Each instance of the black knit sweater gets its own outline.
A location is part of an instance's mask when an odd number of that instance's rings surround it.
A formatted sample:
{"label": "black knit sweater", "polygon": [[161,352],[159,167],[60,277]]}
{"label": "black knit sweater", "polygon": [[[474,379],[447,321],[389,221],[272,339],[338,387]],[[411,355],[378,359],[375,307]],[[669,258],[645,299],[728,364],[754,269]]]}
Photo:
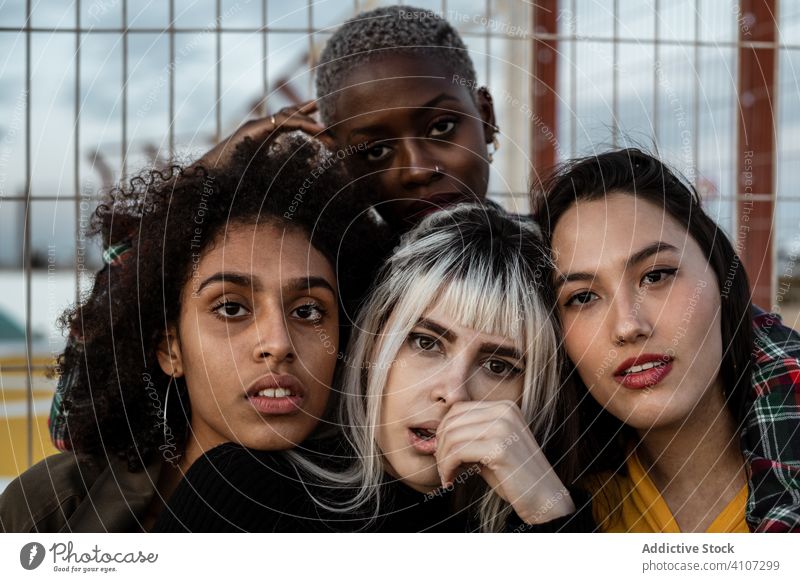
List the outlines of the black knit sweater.
{"label": "black knit sweater", "polygon": [[[301,475],[282,453],[257,451],[229,443],[213,449],[194,463],[170,499],[167,507],[160,516],[153,530],[157,532],[350,532],[354,531],[389,532],[460,532],[477,531],[477,525],[470,518],[468,510],[454,511],[454,496],[448,492],[420,493],[387,476],[380,497],[382,504],[375,518],[368,512],[344,514],[327,510],[314,502],[314,498],[327,500],[347,499],[353,491],[310,482]],[[507,531],[533,532],[578,531],[592,531],[594,527],[588,500],[578,492],[570,492],[580,510],[575,514],[536,526],[527,526],[513,514],[507,525]]]}

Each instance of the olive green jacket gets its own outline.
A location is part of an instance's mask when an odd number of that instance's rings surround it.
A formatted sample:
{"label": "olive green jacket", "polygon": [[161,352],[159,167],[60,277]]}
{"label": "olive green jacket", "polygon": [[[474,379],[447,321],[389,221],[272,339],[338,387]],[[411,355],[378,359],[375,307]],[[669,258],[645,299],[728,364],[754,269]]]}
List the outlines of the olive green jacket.
{"label": "olive green jacket", "polygon": [[79,461],[73,453],[62,453],[47,458],[30,468],[9,484],[0,497],[0,532],[37,532],[46,533],[69,532],[143,532],[142,523],[155,491],[161,467],[160,459],[138,472],[129,471],[126,462],[118,459],[104,459],[101,466],[92,466]]}

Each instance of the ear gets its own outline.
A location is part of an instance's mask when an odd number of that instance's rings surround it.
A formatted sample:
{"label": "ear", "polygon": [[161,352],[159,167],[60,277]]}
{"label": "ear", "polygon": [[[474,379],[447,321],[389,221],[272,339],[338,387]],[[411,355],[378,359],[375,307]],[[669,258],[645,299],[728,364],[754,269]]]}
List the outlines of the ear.
{"label": "ear", "polygon": [[497,131],[497,126],[493,104],[493,100],[489,90],[485,87],[480,87],[477,92],[477,104],[484,126],[485,143],[492,143]]}
{"label": "ear", "polygon": [[180,342],[176,328],[171,325],[157,348],[157,356],[161,369],[166,375],[174,377],[182,377],[184,373]]}

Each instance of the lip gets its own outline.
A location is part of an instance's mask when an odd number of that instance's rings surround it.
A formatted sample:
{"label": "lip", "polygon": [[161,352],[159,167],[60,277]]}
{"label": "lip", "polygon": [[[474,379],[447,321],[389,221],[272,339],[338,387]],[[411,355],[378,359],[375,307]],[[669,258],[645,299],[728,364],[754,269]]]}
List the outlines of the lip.
{"label": "lip", "polygon": [[[284,415],[297,413],[302,407],[306,398],[306,390],[302,383],[294,376],[290,374],[269,374],[258,379],[247,389],[245,397],[248,401],[261,415]],[[279,388],[291,390],[292,395],[278,398],[258,396],[260,390]]]}
{"label": "lip", "polygon": [[417,436],[412,429],[421,429],[436,430],[439,425],[439,421],[427,421],[420,423],[415,423],[414,425],[407,428],[408,440],[410,445],[419,453],[425,455],[432,455],[436,452],[437,442],[437,438],[426,440]]}
{"label": "lip", "polygon": [[470,201],[469,197],[460,192],[443,192],[424,197],[414,201],[407,206],[405,213],[406,220],[417,222],[429,214],[460,203],[465,203]]}
{"label": "lip", "polygon": [[[614,379],[628,389],[638,390],[654,386],[660,382],[671,372],[673,358],[664,354],[641,354],[641,355],[625,360],[617,369],[614,373]],[[645,364],[651,362],[663,362],[663,365],[652,368],[635,373],[623,374],[623,372],[633,366]]]}

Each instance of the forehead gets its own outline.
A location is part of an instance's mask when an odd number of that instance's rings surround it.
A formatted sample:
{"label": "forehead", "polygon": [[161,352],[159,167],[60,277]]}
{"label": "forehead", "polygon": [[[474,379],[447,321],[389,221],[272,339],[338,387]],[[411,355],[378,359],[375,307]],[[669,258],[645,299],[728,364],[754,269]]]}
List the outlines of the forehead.
{"label": "forehead", "polygon": [[258,274],[265,273],[272,279],[286,279],[313,274],[334,280],[333,270],[327,258],[315,248],[311,244],[307,236],[299,229],[271,223],[263,223],[258,225],[231,225],[216,237],[213,244],[204,252],[197,266],[198,272],[211,274],[220,271],[233,271]]}
{"label": "forehead", "polygon": [[598,200],[580,201],[573,205],[563,214],[554,231],[552,241],[556,264],[560,271],[592,271],[604,265],[622,265],[626,259],[646,245],[659,241],[667,242],[681,250],[681,254],[696,253],[702,255],[698,245],[689,234],[687,230],[659,206],[640,197],[622,193],[612,193]]}
{"label": "forehead", "polygon": [[346,74],[340,86],[334,122],[348,121],[356,115],[359,124],[369,120],[365,113],[378,117],[388,114],[401,115],[409,113],[390,109],[420,107],[443,92],[466,107],[475,107],[472,92],[476,87],[471,85],[441,59],[435,56],[427,57],[420,55],[389,55],[377,58],[363,66],[354,68]]}

